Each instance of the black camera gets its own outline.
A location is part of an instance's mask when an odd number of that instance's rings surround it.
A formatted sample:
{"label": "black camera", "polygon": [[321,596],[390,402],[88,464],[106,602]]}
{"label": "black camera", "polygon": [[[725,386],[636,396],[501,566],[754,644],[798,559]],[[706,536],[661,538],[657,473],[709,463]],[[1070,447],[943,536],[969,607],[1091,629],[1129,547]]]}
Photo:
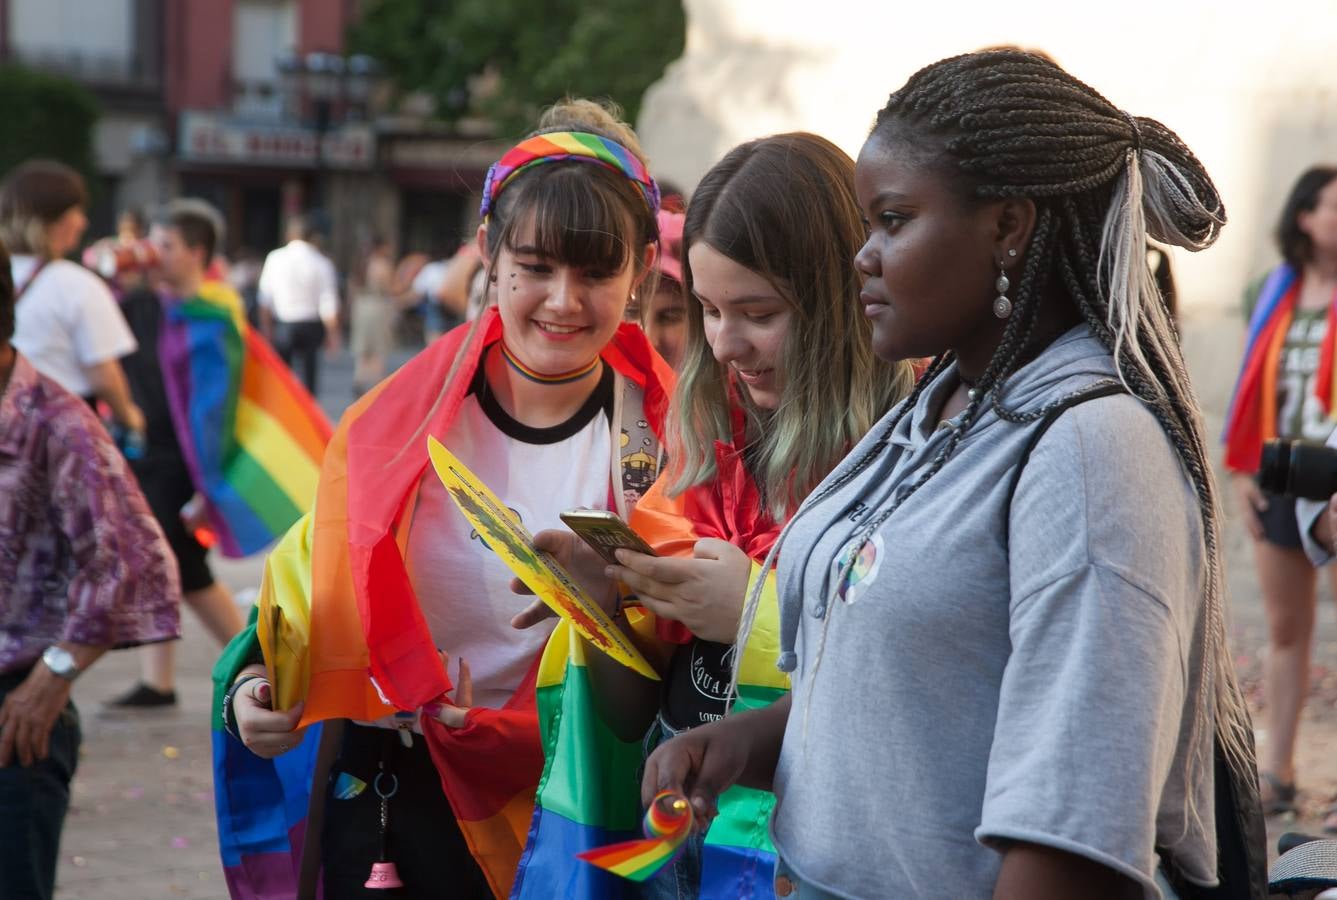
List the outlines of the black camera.
{"label": "black camera", "polygon": [[1325,501],[1337,493],[1337,449],[1319,443],[1300,441],[1273,440],[1264,443],[1258,477],[1259,486],[1266,492],[1305,499]]}

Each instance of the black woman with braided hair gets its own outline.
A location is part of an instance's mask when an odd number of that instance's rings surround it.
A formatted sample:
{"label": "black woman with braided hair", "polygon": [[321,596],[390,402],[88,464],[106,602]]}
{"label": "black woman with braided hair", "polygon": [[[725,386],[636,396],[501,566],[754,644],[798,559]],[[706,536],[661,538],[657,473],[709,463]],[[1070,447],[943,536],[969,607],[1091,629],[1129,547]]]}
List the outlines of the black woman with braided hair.
{"label": "black woman with braided hair", "polygon": [[[913,393],[884,417],[805,501],[777,543],[781,668],[793,672],[793,694],[768,709],[738,713],[662,745],[648,761],[642,790],[681,789],[707,820],[720,789],[735,783],[775,789],[776,894],[801,897],[1124,898],[1264,898],[1265,860],[1251,729],[1225,642],[1218,503],[1198,406],[1171,323],[1144,262],[1147,238],[1197,251],[1213,243],[1226,217],[1213,183],[1191,151],[1160,122],[1127,114],[1049,61],[1022,51],[993,51],[955,57],[925,67],[890,97],[858,159],[856,184],[870,233],[856,260],[878,357],[934,359]],[[749,631],[756,598],[751,597],[739,629]]]}

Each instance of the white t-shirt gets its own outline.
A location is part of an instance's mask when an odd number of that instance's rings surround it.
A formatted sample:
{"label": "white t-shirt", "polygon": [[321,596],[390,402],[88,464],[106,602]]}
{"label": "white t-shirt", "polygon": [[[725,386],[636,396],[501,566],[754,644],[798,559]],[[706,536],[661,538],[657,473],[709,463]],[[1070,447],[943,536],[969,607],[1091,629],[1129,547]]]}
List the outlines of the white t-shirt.
{"label": "white t-shirt", "polygon": [[[499,709],[511,698],[554,627],[555,619],[523,631],[512,628],[509,620],[533,600],[510,590],[511,571],[479,538],[429,466],[421,481],[407,547],[407,570],[436,646],[450,654],[450,678],[456,683],[458,659],[465,658],[472,674],[474,705]],[[563,527],[558,514],[577,507],[609,509],[612,454],[610,418],[603,401],[611,397],[612,373],[606,370],[603,382],[583,409],[565,424],[548,429],[528,429],[508,419],[491,398],[470,394],[442,442],[502,500],[532,532]]]}
{"label": "white t-shirt", "polygon": [[337,274],[332,262],[312,244],[301,240],[294,240],[268,254],[260,274],[258,292],[260,305],[272,310],[278,321],[291,323],[333,319],[338,316],[339,302]]}
{"label": "white t-shirt", "polygon": [[413,295],[433,299],[440,290],[449,268],[450,262],[446,260],[435,260],[425,264],[414,278],[411,288]]}
{"label": "white t-shirt", "polygon": [[126,356],[137,348],[137,344],[110,290],[99,277],[76,263],[63,259],[50,261],[28,285],[40,260],[31,255],[16,255],[11,258],[11,273],[16,291],[27,285],[16,306],[14,345],[37,370],[76,395],[87,397],[94,393],[84,368]]}

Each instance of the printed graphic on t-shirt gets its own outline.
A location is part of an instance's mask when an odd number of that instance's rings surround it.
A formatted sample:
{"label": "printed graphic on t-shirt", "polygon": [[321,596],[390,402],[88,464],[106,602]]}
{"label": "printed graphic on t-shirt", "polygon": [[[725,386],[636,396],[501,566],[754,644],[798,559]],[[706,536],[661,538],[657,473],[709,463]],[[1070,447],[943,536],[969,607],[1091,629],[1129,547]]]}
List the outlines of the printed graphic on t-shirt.
{"label": "printed graphic on t-shirt", "polygon": [[857,546],[851,545],[833,561],[837,578],[844,574],[837,592],[838,597],[848,604],[853,604],[865,593],[869,585],[876,578],[884,552],[883,537],[876,533],[872,538]]}
{"label": "printed graphic on t-shirt", "polygon": [[708,646],[706,642],[696,641],[691,645],[691,669],[692,683],[698,693],[707,699],[722,703],[727,699],[728,679],[725,675],[729,668],[723,663],[729,648],[724,648],[724,653],[720,653],[718,646]]}
{"label": "printed graphic on t-shirt", "polygon": [[1321,345],[1326,335],[1328,324],[1327,310],[1297,311],[1289,329],[1281,355],[1280,368],[1277,426],[1278,436],[1284,439],[1301,439],[1324,442],[1332,430],[1332,424],[1316,393],[1316,379]]}
{"label": "printed graphic on t-shirt", "polygon": [[649,490],[658,474],[658,461],[653,452],[655,448],[650,435],[648,421],[640,420],[635,423],[640,433],[633,435],[624,428],[621,435],[621,457],[625,488],[639,499]]}
{"label": "printed graphic on t-shirt", "polygon": [[721,719],[725,714],[728,688],[732,669],[732,645],[693,638],[689,644],[679,647],[670,665],[664,704],[665,719],[673,727],[678,729],[694,727]]}

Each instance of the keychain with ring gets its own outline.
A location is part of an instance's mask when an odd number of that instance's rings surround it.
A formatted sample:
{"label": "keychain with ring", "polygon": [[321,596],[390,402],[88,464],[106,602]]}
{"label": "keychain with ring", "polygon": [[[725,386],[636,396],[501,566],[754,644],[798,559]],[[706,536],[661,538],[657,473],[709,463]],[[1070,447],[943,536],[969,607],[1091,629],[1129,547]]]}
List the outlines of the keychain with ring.
{"label": "keychain with ring", "polygon": [[[389,889],[403,886],[394,863],[388,860],[388,800],[398,792],[398,776],[385,770],[383,760],[379,765],[380,770],[374,779],[373,788],[379,799],[379,858],[373,865],[370,875],[364,886],[369,889]],[[382,785],[388,781],[388,789]]]}

